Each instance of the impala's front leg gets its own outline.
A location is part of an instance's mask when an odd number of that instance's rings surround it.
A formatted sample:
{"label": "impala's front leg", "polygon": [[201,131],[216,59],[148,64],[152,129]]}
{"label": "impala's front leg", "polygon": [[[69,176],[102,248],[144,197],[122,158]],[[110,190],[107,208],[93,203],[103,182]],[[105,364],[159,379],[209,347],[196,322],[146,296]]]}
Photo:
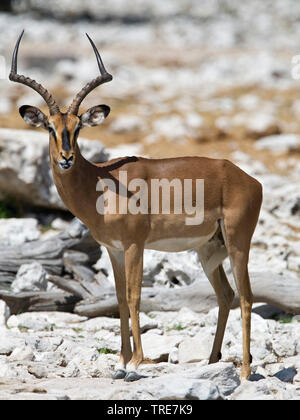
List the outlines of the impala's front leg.
{"label": "impala's front leg", "polygon": [[115,281],[116,288],[116,292],[118,303],[120,315],[121,344],[121,351],[120,358],[115,368],[113,379],[123,379],[126,375],[126,365],[130,360],[132,356],[132,353],[130,341],[129,318],[129,313],[126,296],[126,286],[125,263],[124,252],[111,249],[107,248],[109,254],[113,269]]}
{"label": "impala's front leg", "polygon": [[139,315],[140,307],[141,290],[143,271],[143,254],[144,248],[143,244],[139,244],[133,243],[125,251],[125,261],[126,283],[126,294],[131,320],[131,324],[133,340],[133,352],[131,360],[126,366],[127,374],[124,381],[133,381],[141,378],[142,377],[135,372],[143,359],[143,354],[140,331]]}

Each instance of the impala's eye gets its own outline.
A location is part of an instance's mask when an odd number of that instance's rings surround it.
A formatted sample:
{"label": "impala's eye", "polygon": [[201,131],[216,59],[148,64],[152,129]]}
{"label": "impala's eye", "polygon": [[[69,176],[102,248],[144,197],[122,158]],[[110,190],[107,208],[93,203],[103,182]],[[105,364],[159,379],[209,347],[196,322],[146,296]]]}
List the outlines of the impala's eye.
{"label": "impala's eye", "polygon": [[74,140],[76,140],[78,136],[80,129],[81,128],[80,125],[78,125],[74,132]]}
{"label": "impala's eye", "polygon": [[56,133],[54,129],[50,126],[49,125],[48,130],[51,136],[52,134],[53,136],[56,141]]}

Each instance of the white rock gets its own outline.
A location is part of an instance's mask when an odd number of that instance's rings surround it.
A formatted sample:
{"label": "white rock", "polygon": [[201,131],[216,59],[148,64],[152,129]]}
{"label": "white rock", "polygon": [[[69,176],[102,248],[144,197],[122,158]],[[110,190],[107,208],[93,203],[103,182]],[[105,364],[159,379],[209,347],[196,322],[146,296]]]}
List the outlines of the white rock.
{"label": "white rock", "polygon": [[32,376],[28,373],[26,365],[24,365],[17,363],[13,363],[9,362],[8,358],[0,358],[0,377],[8,379],[10,379],[14,378],[24,382],[28,380],[32,379]]}
{"label": "white rock", "polygon": [[35,313],[25,313],[17,316],[13,315],[8,319],[7,323],[8,327],[13,328],[13,327],[21,329],[38,331],[42,331],[46,330],[47,331],[51,330],[52,326],[51,325],[48,321],[46,317],[42,317],[36,318],[34,314]]}
{"label": "white rock", "polygon": [[232,126],[232,122],[231,118],[224,116],[220,116],[222,117],[218,117],[215,121],[215,126],[218,128],[222,130],[227,130],[231,128]]}
{"label": "white rock", "polygon": [[179,346],[178,351],[178,357],[179,363],[185,363],[198,362],[202,360],[209,359],[212,348],[215,330],[211,328],[203,328],[195,337],[189,338],[184,339]]}
{"label": "white rock", "polygon": [[96,361],[92,364],[94,365],[90,367],[89,371],[92,377],[104,377],[111,378],[113,372],[115,368],[116,363],[118,362],[119,356],[112,354],[100,354]]}
{"label": "white rock", "polygon": [[18,322],[26,322],[27,319],[31,320],[32,319],[43,322],[46,320],[49,324],[53,325],[57,328],[66,329],[76,327],[78,327],[80,323],[87,320],[87,317],[80,316],[76,314],[64,312],[49,312],[43,311],[41,312],[26,312],[18,315],[14,315],[14,319]]}
{"label": "white rock", "polygon": [[[77,326],[86,331],[93,331],[95,332],[100,331],[107,330],[111,332],[118,333],[120,332],[120,321],[119,319],[102,316],[103,317],[96,317],[80,323]],[[142,311],[140,314],[140,325],[141,333],[148,331],[148,330],[156,328],[158,324],[156,320],[152,319],[144,313]]]}
{"label": "white rock", "polygon": [[10,315],[10,310],[8,306],[4,301],[0,300],[0,329],[3,327],[5,327],[8,319]]}
{"label": "white rock", "polygon": [[144,119],[135,115],[122,115],[118,117],[110,124],[110,128],[113,132],[118,133],[122,133],[145,130],[146,126]]}
{"label": "white rock", "polygon": [[259,97],[253,94],[246,94],[241,96],[240,96],[238,100],[238,103],[240,107],[248,111],[251,111],[256,110],[259,104]]}
{"label": "white rock", "polygon": [[1,97],[0,108],[0,114],[4,115],[9,113],[11,112],[13,108],[13,104],[10,98],[3,96]]}
{"label": "white rock", "polygon": [[[179,326],[184,329],[190,327],[201,324],[203,320],[202,319],[201,314],[199,314],[186,307],[182,307],[179,311],[176,316],[175,325],[173,323],[173,328],[177,326]],[[167,327],[171,327],[171,325],[167,325]]]}
{"label": "white rock", "polygon": [[[144,250],[144,257],[143,280],[144,284],[156,286],[167,286],[176,287],[191,284],[193,281],[198,280],[208,281],[202,269],[196,253],[192,251],[181,252],[181,254],[162,252],[151,250]],[[107,251],[104,247],[101,247],[102,254],[100,258],[94,266],[97,271],[102,270],[108,278],[111,284],[114,284],[114,279],[112,267]]]}
{"label": "white rock", "polygon": [[192,251],[181,252],[180,254],[155,251],[153,250],[145,250],[144,255],[144,269],[143,280],[146,284],[170,286],[182,285],[188,285],[197,280],[202,280],[207,281],[200,264],[196,252]]}
{"label": "white rock", "polygon": [[55,354],[56,351],[63,342],[63,338],[59,336],[47,336],[45,337],[37,335],[30,335],[30,336],[26,338],[26,345],[29,345],[33,350],[35,354],[35,358],[37,358],[37,354],[40,353],[50,353]]}
{"label": "white rock", "polygon": [[230,396],[230,400],[285,400],[298,399],[299,395],[296,390],[291,389],[278,379],[274,377],[270,378],[260,380],[256,382],[244,381],[241,384]]}
{"label": "white rock", "polygon": [[109,155],[110,159],[119,158],[119,157],[128,156],[143,156],[141,152],[143,146],[139,143],[131,143],[129,144],[122,144],[116,147],[112,148],[107,148],[106,151]]}
{"label": "white rock", "polygon": [[236,368],[233,363],[218,362],[210,365],[195,367],[192,371],[188,371],[183,375],[186,376],[191,377],[199,379],[211,381],[216,384],[223,395],[228,395],[232,393],[240,384],[240,379]]}
{"label": "white rock", "polygon": [[289,330],[284,330],[277,333],[272,341],[272,343],[273,349],[276,355],[280,357],[288,357],[293,356],[297,354],[297,350],[298,338],[295,334],[293,328],[289,328]]}
{"label": "white rock", "polygon": [[28,366],[28,372],[35,377],[39,379],[48,377],[48,369],[43,364],[35,363],[33,364]]}
{"label": "white rock", "polygon": [[188,113],[185,119],[185,124],[188,128],[192,130],[196,130],[203,126],[204,122],[203,116],[202,118],[201,115],[191,112],[193,113]]}
{"label": "white rock", "polygon": [[189,133],[184,123],[183,118],[177,115],[170,115],[162,117],[156,119],[153,123],[153,132],[165,137],[170,140],[180,141],[184,141],[184,137]]}
{"label": "white rock", "polygon": [[183,400],[187,399],[206,400],[214,400],[225,399],[217,386],[211,381],[187,378],[185,378],[180,375],[172,374],[169,375],[165,375],[161,377],[153,379],[150,383],[149,379],[147,385],[148,390],[154,395],[154,399],[167,400]]}
{"label": "white rock", "polygon": [[17,337],[10,332],[5,329],[1,329],[0,340],[0,355],[10,355],[16,347],[20,347],[24,346],[25,340],[21,338]]}
{"label": "white rock", "polygon": [[31,347],[27,345],[20,347],[16,347],[11,354],[10,353],[9,360],[10,362],[17,361],[21,362],[22,361],[29,361],[33,360],[34,356],[34,354]]}
{"label": "white rock", "polygon": [[179,362],[178,355],[178,349],[179,348],[175,347],[171,349],[168,357],[168,363],[178,364],[177,363]]}
{"label": "white rock", "polygon": [[145,357],[150,359],[156,362],[163,361],[167,361],[170,351],[181,342],[183,338],[177,335],[177,336],[158,335],[153,333],[150,331],[141,336],[144,354]]}
{"label": "white rock", "polygon": [[[151,318],[144,313],[142,311],[140,314],[140,329],[141,333],[143,333],[149,330],[152,330],[157,328],[158,324],[157,320]],[[131,319],[130,321],[130,326],[131,324]]]}
{"label": "white rock", "polygon": [[31,218],[10,218],[8,219],[0,219],[0,246],[2,247],[14,246],[22,244],[26,242],[37,240],[40,238],[41,234],[38,228],[38,220]]}
{"label": "white rock", "polygon": [[293,134],[281,134],[277,135],[273,135],[261,138],[255,142],[255,148],[259,150],[266,149],[271,151],[275,153],[281,153],[296,149],[300,146],[300,136]]}
{"label": "white rock", "polygon": [[31,262],[33,263],[25,264],[21,265],[17,273],[16,277],[11,286],[12,291],[16,293],[23,291],[32,291],[47,290],[47,285],[48,283],[46,277],[47,273],[46,272],[40,263],[36,262]]}
{"label": "white rock", "polygon": [[89,363],[98,359],[99,353],[95,347],[88,347],[82,343],[75,342],[69,339],[64,339],[62,343],[59,346],[56,351],[59,357],[63,357],[67,366],[71,361],[74,365],[85,367]]}
{"label": "white rock", "polygon": [[233,119],[233,123],[238,126],[244,126],[250,131],[258,135],[264,135],[270,127],[274,126],[277,122],[273,114],[258,112],[254,112],[250,114],[242,112],[235,115]]}
{"label": "white rock", "polygon": [[58,217],[59,218],[55,218],[51,223],[52,230],[53,229],[62,231],[68,228],[70,224],[70,223]]}

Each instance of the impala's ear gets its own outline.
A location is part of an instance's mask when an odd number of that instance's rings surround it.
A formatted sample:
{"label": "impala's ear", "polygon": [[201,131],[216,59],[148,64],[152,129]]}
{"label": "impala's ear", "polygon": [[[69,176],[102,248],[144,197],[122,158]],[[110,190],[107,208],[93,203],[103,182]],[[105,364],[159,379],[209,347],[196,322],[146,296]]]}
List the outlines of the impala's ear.
{"label": "impala's ear", "polygon": [[80,117],[82,127],[83,126],[96,126],[102,123],[107,116],[108,116],[110,111],[110,107],[102,104],[93,107],[89,109]]}
{"label": "impala's ear", "polygon": [[45,129],[48,129],[48,119],[46,115],[40,110],[36,107],[27,105],[24,105],[19,108],[19,112],[22,117],[26,123],[32,126],[37,127],[41,127]]}

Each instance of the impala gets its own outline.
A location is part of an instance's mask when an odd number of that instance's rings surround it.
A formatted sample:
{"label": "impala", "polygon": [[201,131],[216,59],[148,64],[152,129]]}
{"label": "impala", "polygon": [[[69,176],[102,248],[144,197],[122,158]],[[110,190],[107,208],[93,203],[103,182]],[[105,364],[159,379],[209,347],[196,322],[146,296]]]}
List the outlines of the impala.
{"label": "impala", "polygon": [[[41,127],[49,131],[49,151],[54,182],[62,200],[68,209],[86,225],[97,242],[107,248],[113,268],[120,315],[121,337],[121,347],[120,358],[115,368],[113,378],[131,381],[141,378],[137,370],[143,359],[139,320],[139,314],[143,267],[143,249],[177,252],[195,248],[205,273],[215,290],[219,307],[217,327],[209,363],[214,363],[221,359],[221,348],[225,329],[234,294],[222,266],[223,261],[228,255],[240,299],[243,335],[243,359],[241,371],[241,378],[249,378],[251,361],[250,346],[250,334],[252,295],[248,272],[248,263],[250,243],[258,219],[262,198],[261,184],[229,161],[222,159],[212,159],[204,157],[186,157],[163,159],[149,159],[137,157],[122,157],[99,164],[90,163],[81,155],[77,142],[79,131],[85,126],[98,126],[108,115],[111,109],[106,105],[97,105],[78,115],[81,102],[95,87],[112,80],[112,76],[106,71],[99,53],[92,40],[87,36],[94,50],[100,73],[77,94],[66,113],[61,112],[57,104],[49,92],[34,80],[17,73],[17,55],[23,31],[17,41],[13,55],[10,80],[29,86],[43,97],[49,108],[49,117],[36,107],[27,105],[21,106],[19,111],[24,120],[32,126]],[[151,181],[166,179],[171,183],[175,178],[184,184],[185,180],[202,180],[204,191],[203,216],[200,223],[186,223],[186,218],[190,216],[181,200],[177,201],[173,187],[170,196],[172,202],[169,212],[160,211],[150,212]],[[114,212],[98,211],[99,192],[115,194],[119,199],[130,198],[133,193],[121,180],[125,172],[128,183],[137,179],[142,180],[148,189],[140,189],[136,206],[142,199],[147,211],[125,211],[116,205]],[[96,187],[101,180],[111,180],[116,188],[100,188]],[[131,320],[133,349],[130,340],[129,316]],[[193,204],[197,192],[194,184],[192,191]],[[178,201],[183,207],[178,209]]]}

